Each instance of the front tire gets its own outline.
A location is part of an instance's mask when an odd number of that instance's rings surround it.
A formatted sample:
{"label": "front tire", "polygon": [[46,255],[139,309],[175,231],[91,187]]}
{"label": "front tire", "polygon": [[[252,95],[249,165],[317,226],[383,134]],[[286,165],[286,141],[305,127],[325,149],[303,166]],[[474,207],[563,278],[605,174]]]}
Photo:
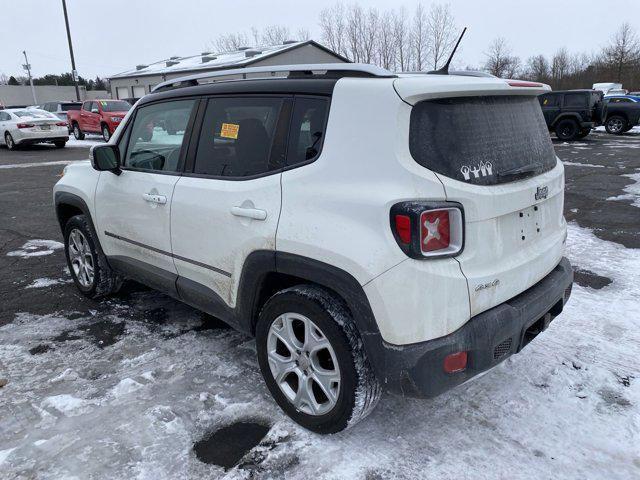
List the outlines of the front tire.
{"label": "front tire", "polygon": [[8,150],[15,150],[17,147],[13,138],[10,133],[7,132],[5,135],[5,143],[7,147]]}
{"label": "front tire", "polygon": [[64,148],[66,145],[66,141],[57,141],[53,142],[56,148]]}
{"label": "front tire", "polygon": [[77,123],[74,123],[73,126],[73,134],[76,140],[84,140],[85,136],[85,135],[82,131]]}
{"label": "front tire", "polygon": [[110,268],[85,215],[77,215],[67,221],[64,231],[64,242],[66,259],[73,280],[80,293],[89,298],[96,299],[104,297],[117,292],[122,284],[122,278]]}
{"label": "front tire", "polygon": [[571,141],[577,138],[580,129],[578,124],[575,120],[571,119],[563,119],[556,125],[555,130],[556,135],[560,140],[567,141]]}
{"label": "front tire", "polygon": [[340,298],[325,289],[309,285],[300,285],[279,292],[269,299],[260,313],[256,333],[258,361],[267,386],[277,403],[287,415],[300,425],[315,432],[325,434],[338,432],[350,427],[366,417],[373,410],[381,395],[381,388],[366,357],[363,345],[350,313]]}
{"label": "front tire", "polygon": [[102,135],[104,140],[108,143],[111,137],[111,134],[109,129],[107,125],[103,125],[102,128]]}
{"label": "front tire", "polygon": [[627,122],[625,118],[621,116],[614,115],[606,120],[605,127],[607,133],[612,134],[619,135],[625,132],[627,126]]}

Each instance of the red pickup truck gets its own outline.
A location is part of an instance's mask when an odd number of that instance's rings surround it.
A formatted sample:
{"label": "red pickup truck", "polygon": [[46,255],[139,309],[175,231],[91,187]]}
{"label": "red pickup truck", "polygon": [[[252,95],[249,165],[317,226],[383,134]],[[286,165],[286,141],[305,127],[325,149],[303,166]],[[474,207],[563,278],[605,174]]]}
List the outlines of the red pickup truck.
{"label": "red pickup truck", "polygon": [[108,141],[115,130],[131,107],[128,102],[120,100],[98,100],[85,101],[80,110],[74,110],[67,112],[67,119],[70,132],[73,132],[75,138],[79,140],[84,139],[86,133],[101,133],[105,141]]}

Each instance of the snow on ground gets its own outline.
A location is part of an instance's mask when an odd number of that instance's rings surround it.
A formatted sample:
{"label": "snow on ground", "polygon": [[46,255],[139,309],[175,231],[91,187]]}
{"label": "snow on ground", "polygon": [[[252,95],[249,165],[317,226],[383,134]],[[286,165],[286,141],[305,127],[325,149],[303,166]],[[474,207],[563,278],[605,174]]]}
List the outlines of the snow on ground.
{"label": "snow on ground", "polygon": [[53,254],[55,250],[59,250],[64,248],[64,246],[61,242],[50,240],[35,239],[27,241],[20,249],[9,252],[5,255],[9,256],[27,258],[48,255]]}
{"label": "snow on ground", "polygon": [[[260,378],[252,340],[227,329],[203,329],[198,313],[154,292],[134,292],[129,301],[110,300],[109,314],[60,312],[47,315],[19,314],[13,323],[0,328],[0,375],[9,381],[0,391],[0,468],[3,478],[198,479],[220,478],[363,479],[471,478],[478,479],[587,479],[628,480],[640,477],[640,368],[636,362],[640,340],[640,252],[598,239],[587,229],[569,225],[568,256],[576,266],[613,279],[613,283],[599,290],[576,285],[564,313],[523,351],[480,378],[432,400],[414,400],[385,395],[372,415],[350,430],[324,438],[297,427],[279,411]],[[191,446],[213,430],[239,420],[253,420],[271,425],[268,435],[230,471],[198,461]],[[130,320],[129,312],[141,308],[149,309],[146,321]]]}
{"label": "snow on ground", "polygon": [[65,148],[73,147],[71,148],[76,148],[80,147],[84,148],[88,148],[92,147],[96,145],[106,144],[101,135],[96,135],[86,134],[85,139],[83,140],[77,140],[71,134]]}
{"label": "snow on ground", "polygon": [[623,190],[628,193],[607,198],[607,200],[631,200],[633,205],[640,208],[640,173],[633,174],[622,175],[629,178],[636,182],[626,186]]}
{"label": "snow on ground", "polygon": [[71,283],[71,281],[63,278],[39,278],[35,280],[30,284],[24,288],[34,288],[43,288],[52,286],[64,283]]}

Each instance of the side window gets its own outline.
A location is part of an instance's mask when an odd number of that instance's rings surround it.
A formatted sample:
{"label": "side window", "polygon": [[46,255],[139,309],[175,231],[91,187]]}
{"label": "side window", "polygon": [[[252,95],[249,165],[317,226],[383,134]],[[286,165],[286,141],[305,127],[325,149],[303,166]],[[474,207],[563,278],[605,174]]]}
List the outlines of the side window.
{"label": "side window", "polygon": [[91,109],[91,101],[87,101],[85,102],[84,103],[82,109],[86,111],[90,111]]}
{"label": "side window", "polygon": [[559,95],[550,94],[548,95],[543,95],[539,97],[540,103],[542,107],[554,107],[559,105]]}
{"label": "side window", "polygon": [[[283,150],[278,143],[284,143],[285,135],[276,135],[276,131],[281,132],[283,123],[278,121],[282,110],[283,100],[278,98],[250,97],[223,97],[209,99],[202,124],[195,161],[194,173],[217,176],[228,176],[239,177],[255,175],[282,168],[283,159],[280,154]],[[279,140],[274,142],[275,137]]]}
{"label": "side window", "polygon": [[149,105],[138,109],[133,123],[128,132],[122,137],[124,141],[128,136],[128,145],[123,162],[124,167],[148,170],[171,172],[177,171],[182,145],[195,100],[178,100]]}
{"label": "side window", "polygon": [[295,103],[291,124],[290,137],[287,159],[287,165],[293,165],[314,159],[318,156],[324,139],[329,101],[327,99],[321,98],[317,98],[297,97]]}
{"label": "side window", "polygon": [[564,107],[587,107],[587,97],[582,94],[565,94],[564,99]]}
{"label": "side window", "polygon": [[6,113],[4,112],[0,112],[0,121],[6,121],[10,120],[10,116]]}

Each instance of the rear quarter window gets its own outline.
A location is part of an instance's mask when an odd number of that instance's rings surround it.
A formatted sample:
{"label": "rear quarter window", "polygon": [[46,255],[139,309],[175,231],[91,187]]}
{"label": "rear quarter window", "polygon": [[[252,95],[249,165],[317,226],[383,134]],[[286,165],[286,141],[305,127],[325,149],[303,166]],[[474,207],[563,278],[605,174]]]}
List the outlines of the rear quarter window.
{"label": "rear quarter window", "polygon": [[417,163],[439,174],[461,181],[478,185],[496,185],[534,176],[550,170],[556,165],[556,157],[538,99],[527,96],[486,96],[437,99],[420,102],[412,110],[410,124],[410,152]]}

